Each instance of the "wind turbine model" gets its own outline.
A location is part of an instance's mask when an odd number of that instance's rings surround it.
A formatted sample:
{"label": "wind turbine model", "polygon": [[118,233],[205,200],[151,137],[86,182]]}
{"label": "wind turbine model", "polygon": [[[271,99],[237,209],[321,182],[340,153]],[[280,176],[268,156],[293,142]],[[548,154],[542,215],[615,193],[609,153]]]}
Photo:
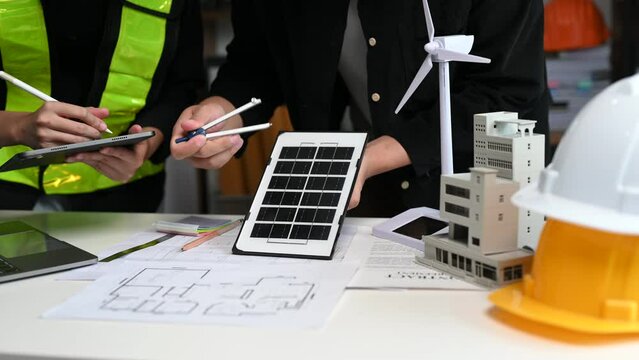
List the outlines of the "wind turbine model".
{"label": "wind turbine model", "polygon": [[490,63],[490,59],[469,54],[474,41],[474,36],[458,35],[435,37],[434,27],[427,0],[422,0],[424,9],[429,41],[423,48],[428,54],[394,113],[397,114],[412,95],[433,67],[433,62],[440,63],[439,68],[440,121],[441,163],[441,174],[453,174],[452,136],[450,94],[449,61],[457,61],[479,63]]}

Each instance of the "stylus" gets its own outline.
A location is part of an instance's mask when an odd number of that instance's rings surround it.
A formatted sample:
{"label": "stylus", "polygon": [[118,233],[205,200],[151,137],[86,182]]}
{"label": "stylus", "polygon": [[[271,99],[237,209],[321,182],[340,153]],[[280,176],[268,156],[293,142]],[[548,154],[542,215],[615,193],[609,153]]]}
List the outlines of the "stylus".
{"label": "stylus", "polygon": [[176,139],[176,143],[179,143],[187,141],[195,136],[200,135],[207,135],[206,130],[229,119],[234,116],[239,114],[261,103],[261,100],[257,98],[252,98],[250,102],[210,122],[195,130],[190,131],[184,137]]}
{"label": "stylus", "polygon": [[273,124],[269,123],[265,123],[261,124],[255,125],[239,128],[226,130],[217,132],[209,133],[205,135],[207,139],[211,139],[225,136],[244,133],[249,132],[257,131],[269,128]]}
{"label": "stylus", "polygon": [[[0,78],[1,78],[11,83],[21,89],[39,98],[44,101],[51,102],[57,102],[57,100],[39,90],[24,82],[14,77],[3,71],[0,71]],[[104,131],[110,134],[114,134],[108,128]]]}

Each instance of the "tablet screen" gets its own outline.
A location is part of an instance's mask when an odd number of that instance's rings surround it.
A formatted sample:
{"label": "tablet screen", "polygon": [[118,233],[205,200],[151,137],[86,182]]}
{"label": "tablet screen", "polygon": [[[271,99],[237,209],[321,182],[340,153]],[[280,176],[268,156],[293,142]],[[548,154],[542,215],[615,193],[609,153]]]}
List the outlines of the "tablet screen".
{"label": "tablet screen", "polygon": [[420,240],[421,240],[423,235],[429,235],[434,233],[442,229],[448,225],[448,223],[440,220],[433,219],[428,217],[422,216],[411,221],[393,230],[394,232]]}

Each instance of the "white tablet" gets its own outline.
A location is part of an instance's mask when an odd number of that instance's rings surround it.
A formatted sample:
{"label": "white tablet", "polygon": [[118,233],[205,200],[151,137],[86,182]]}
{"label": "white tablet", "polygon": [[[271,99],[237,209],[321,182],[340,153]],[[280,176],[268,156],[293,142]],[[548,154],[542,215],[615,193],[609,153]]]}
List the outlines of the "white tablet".
{"label": "white tablet", "polygon": [[0,172],[10,171],[29,167],[46,165],[64,163],[67,156],[78,153],[96,151],[105,147],[126,146],[130,146],[156,135],[154,131],[148,131],[134,134],[122,135],[109,138],[46,148],[22,152],[17,154],[0,166]]}
{"label": "white tablet", "polygon": [[422,240],[422,235],[431,235],[435,233],[447,232],[448,223],[440,218],[440,214],[439,210],[425,207],[421,207],[408,210],[380,224],[373,227],[372,231],[373,235],[382,238],[393,241],[424,252],[424,244]]}

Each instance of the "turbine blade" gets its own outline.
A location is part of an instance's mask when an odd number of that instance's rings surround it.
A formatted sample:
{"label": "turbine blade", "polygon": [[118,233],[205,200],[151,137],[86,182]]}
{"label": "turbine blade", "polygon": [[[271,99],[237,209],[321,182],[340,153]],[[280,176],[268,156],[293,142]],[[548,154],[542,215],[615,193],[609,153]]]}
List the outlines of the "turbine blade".
{"label": "turbine blade", "polygon": [[431,59],[431,55],[428,55],[421,66],[416,75],[398,106],[395,111],[395,114],[397,114],[416,90],[432,68],[433,64]]}
{"label": "turbine blade", "polygon": [[435,33],[434,26],[432,18],[427,0],[422,0],[425,14],[426,24],[429,38],[429,42],[432,42],[435,36]]}
{"label": "turbine blade", "polygon": [[434,55],[436,55],[438,60],[443,61],[456,61],[478,63],[490,63],[491,61],[490,59],[483,57],[457,52],[443,48],[440,48],[436,50]]}

